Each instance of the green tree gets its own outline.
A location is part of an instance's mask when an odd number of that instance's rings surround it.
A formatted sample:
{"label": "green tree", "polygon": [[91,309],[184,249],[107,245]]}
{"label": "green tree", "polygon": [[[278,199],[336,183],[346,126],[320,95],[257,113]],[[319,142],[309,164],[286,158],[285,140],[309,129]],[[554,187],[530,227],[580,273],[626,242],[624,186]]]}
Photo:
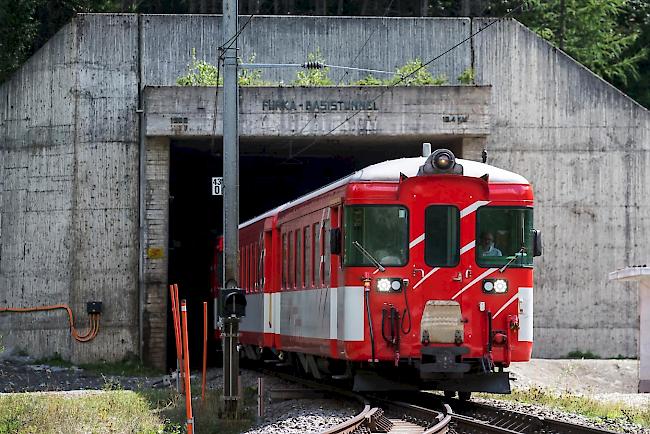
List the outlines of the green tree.
{"label": "green tree", "polygon": [[[642,46],[633,51],[641,31],[639,24],[624,20],[632,2],[628,0],[527,0],[527,6],[523,12],[514,16],[543,37],[608,81],[625,85],[631,80],[639,80],[639,63],[648,57],[648,49]],[[493,1],[488,14],[500,16],[518,5],[516,1]]]}

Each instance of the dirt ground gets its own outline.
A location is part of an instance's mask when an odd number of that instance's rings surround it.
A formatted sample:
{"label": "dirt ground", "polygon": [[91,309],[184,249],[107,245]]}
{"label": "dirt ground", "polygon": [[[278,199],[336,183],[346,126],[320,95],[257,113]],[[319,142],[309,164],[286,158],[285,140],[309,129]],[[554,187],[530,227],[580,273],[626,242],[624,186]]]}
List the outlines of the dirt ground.
{"label": "dirt ground", "polygon": [[529,362],[521,363],[513,363],[509,369],[511,376],[517,379],[511,383],[513,388],[523,389],[533,387],[545,388],[559,393],[568,392],[592,397],[600,400],[619,401],[634,405],[645,406],[650,406],[650,394],[637,394],[639,360],[596,360],[592,359],[572,360],[533,359]]}

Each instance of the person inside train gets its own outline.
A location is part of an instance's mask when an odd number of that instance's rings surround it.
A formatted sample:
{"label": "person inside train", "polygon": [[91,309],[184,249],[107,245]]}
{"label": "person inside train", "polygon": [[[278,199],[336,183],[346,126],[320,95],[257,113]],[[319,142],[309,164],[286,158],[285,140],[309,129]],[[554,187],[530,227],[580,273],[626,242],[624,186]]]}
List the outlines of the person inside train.
{"label": "person inside train", "polygon": [[479,238],[479,243],[478,250],[480,256],[502,256],[502,252],[494,246],[494,235],[490,232],[482,232]]}

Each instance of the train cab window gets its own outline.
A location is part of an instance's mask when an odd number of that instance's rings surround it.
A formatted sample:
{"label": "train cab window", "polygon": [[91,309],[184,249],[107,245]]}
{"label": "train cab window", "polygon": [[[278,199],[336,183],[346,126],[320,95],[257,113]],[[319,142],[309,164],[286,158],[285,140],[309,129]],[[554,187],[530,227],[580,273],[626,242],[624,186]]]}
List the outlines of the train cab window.
{"label": "train cab window", "polygon": [[345,240],[344,265],[349,266],[374,266],[373,262],[355,243],[357,243],[384,266],[404,266],[408,261],[408,210],[403,206],[396,205],[380,206],[349,206],[345,208],[344,223]]}
{"label": "train cab window", "polygon": [[287,289],[288,283],[288,246],[287,235],[285,232],[282,236],[282,287]]}
{"label": "train cab window", "polygon": [[455,266],[459,263],[460,253],[460,248],[459,244],[460,236],[460,214],[457,207],[445,205],[434,205],[426,208],[425,213],[425,261],[427,265],[434,267],[450,267]]}
{"label": "train cab window", "polygon": [[330,222],[328,218],[323,221],[323,228],[322,232],[323,242],[323,283],[325,287],[330,287],[330,265],[331,261],[330,242]]}
{"label": "train cab window", "polygon": [[310,227],[308,226],[303,228],[303,233],[305,249],[305,285],[303,286],[307,287],[312,286],[313,279],[312,274],[313,262],[312,245],[312,241]]}
{"label": "train cab window", "polygon": [[533,208],[484,206],[477,210],[477,223],[476,258],[478,266],[489,267],[501,267],[507,264],[511,267],[525,267],[532,266],[533,256]]}
{"label": "train cab window", "polygon": [[321,237],[321,228],[320,223],[315,223],[313,227],[314,239],[314,259],[314,287],[321,287],[321,276],[322,260]]}

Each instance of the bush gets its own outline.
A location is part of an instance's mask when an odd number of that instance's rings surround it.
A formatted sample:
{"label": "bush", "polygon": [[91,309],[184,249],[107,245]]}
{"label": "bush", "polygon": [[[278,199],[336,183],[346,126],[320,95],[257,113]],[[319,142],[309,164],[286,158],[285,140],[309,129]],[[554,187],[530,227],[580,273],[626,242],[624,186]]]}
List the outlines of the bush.
{"label": "bush", "polygon": [[[329,68],[326,67],[321,69],[307,69],[298,71],[292,84],[299,86],[329,86],[334,84],[329,75]],[[319,49],[315,52],[309,53],[307,57],[307,62],[313,62],[326,63]]]}
{"label": "bush", "polygon": [[466,69],[457,77],[457,79],[461,84],[467,85],[471,85],[475,83],[475,72],[473,68],[470,67]]}
{"label": "bush", "polygon": [[419,58],[416,59],[407,63],[403,66],[397,69],[397,73],[392,79],[388,80],[386,84],[390,85],[409,86],[436,85],[442,85],[447,84],[448,80],[444,73],[435,77],[428,71]]}
{"label": "bush", "polygon": [[[218,67],[202,60],[197,60],[196,55],[196,50],[192,48],[192,62],[187,65],[187,74],[176,79],[176,83],[181,86],[210,86],[223,85],[223,70],[219,74]],[[262,80],[262,71],[259,69],[240,68],[238,72],[238,82],[239,86],[261,86],[269,84]],[[254,53],[249,59],[249,63],[254,62],[255,56]],[[241,58],[238,58],[238,63],[243,63]]]}

